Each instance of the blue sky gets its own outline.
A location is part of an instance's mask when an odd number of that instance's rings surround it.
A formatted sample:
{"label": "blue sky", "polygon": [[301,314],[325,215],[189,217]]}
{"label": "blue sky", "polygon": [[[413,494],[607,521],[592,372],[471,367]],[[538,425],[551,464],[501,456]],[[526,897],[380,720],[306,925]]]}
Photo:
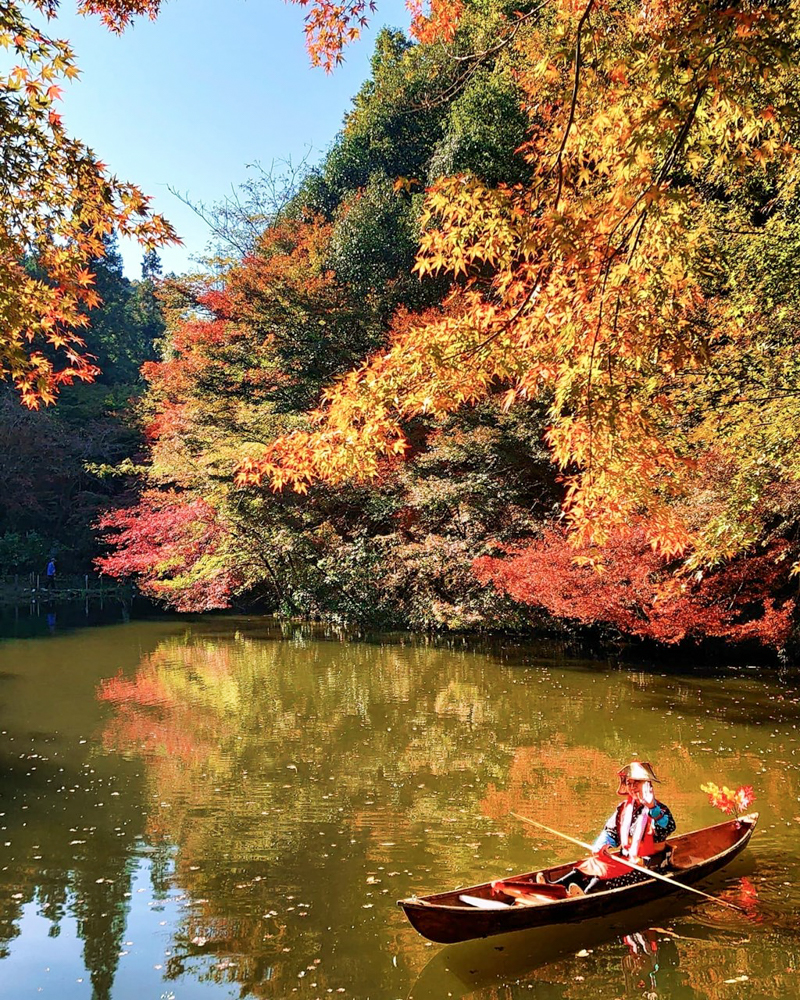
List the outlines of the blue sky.
{"label": "blue sky", "polygon": [[[153,198],[154,208],[168,217],[184,240],[184,247],[162,250],[165,271],[191,269],[191,256],[203,253],[209,234],[203,222],[168,191],[170,187],[186,194],[194,202],[216,203],[248,177],[247,164],[258,162],[267,169],[273,161],[319,160],[335,137],[352,98],[367,75],[375,34],[382,25],[407,29],[410,17],[402,0],[382,0],[370,26],[346,51],[346,62],[331,74],[311,68],[304,44],[302,9],[278,0],[169,0],[156,22],[138,21],[121,37],[112,35],[95,19],[72,14],[64,0],[64,12],[49,32],[71,40],[82,75],[78,81],[66,87],[61,111],[71,133],[86,142],[119,178],[136,183]],[[138,277],[142,250],[134,243],[122,246],[128,275]]]}

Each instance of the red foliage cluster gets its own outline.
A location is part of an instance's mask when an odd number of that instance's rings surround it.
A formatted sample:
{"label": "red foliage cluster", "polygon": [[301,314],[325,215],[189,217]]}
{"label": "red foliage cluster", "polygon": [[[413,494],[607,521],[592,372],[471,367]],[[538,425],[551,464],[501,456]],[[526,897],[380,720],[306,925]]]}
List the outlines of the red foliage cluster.
{"label": "red foliage cluster", "polygon": [[[232,269],[227,276],[226,294],[229,298],[229,315],[235,313],[241,319],[258,320],[275,311],[284,319],[293,316],[306,320],[309,314],[321,320],[328,319],[333,307],[346,305],[344,297],[335,291],[332,272],[324,267],[334,226],[318,218],[306,219],[288,219],[277,222],[261,235],[257,253],[244,258],[239,266]],[[203,304],[209,307],[210,301]]]}
{"label": "red foliage cluster", "polygon": [[739,786],[735,791],[725,786],[721,788],[714,783],[708,783],[701,786],[701,790],[709,795],[710,804],[726,813],[738,816],[747,810],[755,798],[753,786]]}
{"label": "red foliage cluster", "polygon": [[[188,499],[176,491],[148,490],[135,506],[105,514],[98,524],[108,542],[113,542],[114,552],[95,561],[101,571],[117,578],[135,577],[143,593],[158,599],[166,599],[178,611],[189,612],[228,607],[239,582],[235,572],[221,562],[218,567],[209,566],[209,562],[219,552],[224,533],[212,507],[200,498]],[[196,571],[201,560],[205,562],[202,573]]]}
{"label": "red foliage cluster", "polygon": [[[161,6],[161,0],[79,0],[78,9],[81,14],[97,14],[108,28],[113,31],[120,32],[137,16],[145,16],[152,20],[158,16]],[[43,5],[54,8],[58,5],[56,0],[44,0]]]}
{"label": "red foliage cluster", "polygon": [[789,562],[782,557],[786,545],[775,543],[761,554],[735,559],[718,572],[688,577],[675,576],[648,544],[644,525],[612,535],[599,560],[587,550],[576,550],[561,530],[549,529],[540,540],[503,558],[482,557],[472,565],[477,577],[520,602],[545,608],[553,616],[589,624],[609,624],[626,633],[672,645],[688,638],[716,637],[734,641],[754,640],[780,648],[789,636],[795,599],[779,600],[774,597],[788,580]]}
{"label": "red foliage cluster", "polygon": [[204,405],[214,399],[241,398],[256,403],[287,380],[262,349],[265,345],[265,335],[246,323],[239,322],[236,306],[226,290],[192,286],[180,281],[169,284],[167,295],[172,295],[179,303],[170,307],[176,318],[170,325],[170,354],[165,360],[145,363],[141,372],[151,387],[149,399],[158,403],[156,415],[146,427],[147,438],[153,443],[163,435],[180,434],[185,428],[184,412],[189,403]]}
{"label": "red foliage cluster", "polygon": [[160,395],[167,399],[180,399],[191,393],[208,362],[208,353],[210,349],[223,343],[226,335],[226,326],[225,322],[197,319],[184,322],[173,332],[172,359],[161,362],[146,362],[142,367],[142,374],[150,382],[157,387]]}

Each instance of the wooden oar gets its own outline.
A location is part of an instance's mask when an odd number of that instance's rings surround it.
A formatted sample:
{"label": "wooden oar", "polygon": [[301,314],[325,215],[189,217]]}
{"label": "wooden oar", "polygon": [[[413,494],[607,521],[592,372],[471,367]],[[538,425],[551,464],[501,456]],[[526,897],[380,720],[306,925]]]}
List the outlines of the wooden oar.
{"label": "wooden oar", "polygon": [[[740,912],[746,912],[743,908],[727,901],[704,892],[696,888],[677,881],[656,871],[637,865],[618,854],[613,855],[614,860],[631,869],[642,873],[651,878],[659,879],[671,885],[699,895],[711,901]],[[510,814],[519,820],[570,842],[591,852],[593,851],[592,846],[579,840],[536,821],[511,811]]]}

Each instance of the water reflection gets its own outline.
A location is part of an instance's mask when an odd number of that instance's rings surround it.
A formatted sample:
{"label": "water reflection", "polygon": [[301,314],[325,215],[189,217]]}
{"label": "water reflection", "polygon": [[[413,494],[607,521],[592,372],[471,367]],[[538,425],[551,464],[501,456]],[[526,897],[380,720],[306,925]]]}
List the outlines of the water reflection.
{"label": "water reflection", "polygon": [[[748,956],[756,940],[746,927],[735,931],[705,926],[683,911],[678,921],[675,908],[648,906],[628,915],[615,929],[602,921],[589,921],[577,928],[546,929],[443,949],[432,957],[411,989],[409,1000],[470,997],[512,998],[525,997],[562,997],[577,1000],[587,997],[629,997],[644,1000],[678,997],[688,1000],[726,1000],[732,996],[731,988],[749,982],[748,995],[777,997],[793,994],[792,983],[800,953],[796,945],[783,956],[789,968],[759,968],[759,975]],[[659,917],[675,923],[679,930],[666,926],[649,926],[647,922]]]}
{"label": "water reflection", "polygon": [[[797,860],[797,692],[787,684],[741,676],[707,680],[624,673],[550,658],[511,665],[483,653],[404,642],[350,644],[266,630],[263,623],[220,619],[191,624],[143,623],[0,646],[0,774],[3,856],[0,874],[0,971],[14,998],[34,995],[47,978],[37,965],[60,968],[64,1000],[86,996],[87,978],[97,999],[123,998],[135,980],[181,999],[197,996],[320,997],[479,996],[667,996],[682,1000],[730,996],[731,980],[745,976],[767,995],[790,995],[797,987],[796,909],[800,900],[791,875]],[[755,785],[762,819],[750,850],[709,888],[748,905],[748,917],[695,903],[624,915],[625,921],[442,949],[431,948],[405,923],[394,899],[571,859],[574,850],[508,822],[509,808],[541,818],[584,840],[592,836],[614,805],[615,769],[635,752],[657,763],[664,795],[684,831],[719,820],[698,788],[705,780]]]}
{"label": "water reflection", "polygon": [[29,601],[22,603],[0,603],[0,641],[9,638],[30,638],[56,634],[71,629],[130,621],[133,613],[139,616],[156,615],[158,611],[141,598],[132,598],[121,592],[113,593],[107,596],[94,591],[83,599],[56,599],[36,592]]}
{"label": "water reflection", "polygon": [[[659,934],[657,930],[648,928],[624,936],[623,941],[628,950],[621,962],[625,980],[626,993],[631,996],[645,995],[646,1000],[655,1000],[658,996],[657,974],[660,968],[659,961],[664,965],[670,964],[674,966],[676,962],[669,963],[664,942],[659,942]],[[667,943],[673,943],[668,937]]]}

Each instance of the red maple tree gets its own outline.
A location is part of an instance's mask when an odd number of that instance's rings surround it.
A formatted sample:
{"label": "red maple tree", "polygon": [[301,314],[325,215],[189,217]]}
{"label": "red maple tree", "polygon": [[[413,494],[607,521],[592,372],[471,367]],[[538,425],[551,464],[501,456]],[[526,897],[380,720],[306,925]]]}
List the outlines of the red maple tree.
{"label": "red maple tree", "polygon": [[108,513],[99,520],[98,526],[115,548],[112,553],[96,561],[101,571],[115,577],[135,577],[142,592],[157,599],[167,599],[176,610],[188,612],[227,607],[239,580],[221,555],[224,532],[213,508],[201,498],[185,496],[175,490],[146,490],[134,506]]}
{"label": "red maple tree", "polygon": [[780,647],[789,635],[796,600],[777,598],[790,573],[785,542],[775,542],[760,552],[731,561],[721,571],[671,576],[672,567],[648,545],[646,527],[640,524],[628,530],[616,530],[603,550],[575,549],[564,531],[550,527],[540,540],[510,552],[506,557],[481,557],[472,566],[479,580],[492,585],[521,603],[544,608],[555,617],[587,624],[610,624],[625,634],[644,637],[668,644],[705,637],[715,637],[736,641],[756,640],[766,645]]}

